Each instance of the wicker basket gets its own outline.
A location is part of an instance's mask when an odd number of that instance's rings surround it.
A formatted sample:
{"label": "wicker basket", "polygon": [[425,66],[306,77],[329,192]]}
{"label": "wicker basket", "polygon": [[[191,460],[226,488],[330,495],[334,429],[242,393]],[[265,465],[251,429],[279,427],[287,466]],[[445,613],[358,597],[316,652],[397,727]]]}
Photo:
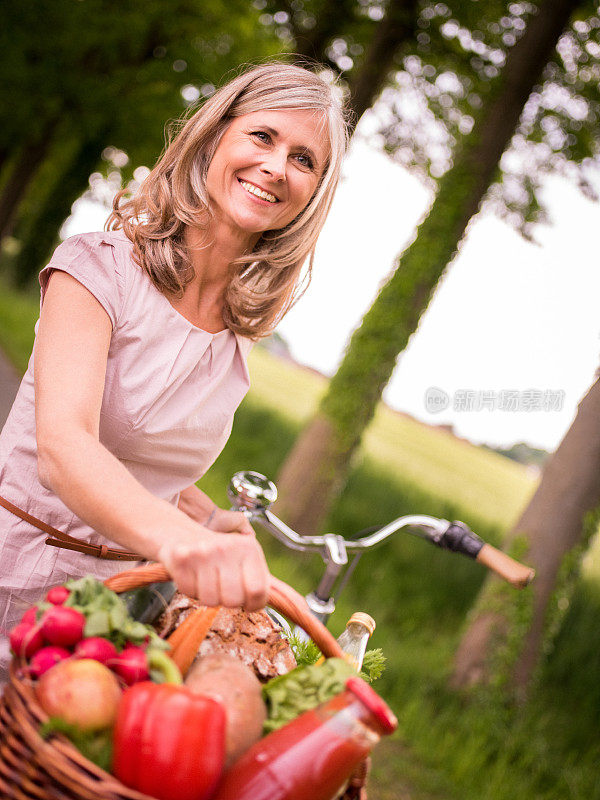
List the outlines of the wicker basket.
{"label": "wicker basket", "polygon": [[[154,800],[149,796],[125,787],[121,782],[89,761],[61,734],[53,734],[47,741],[41,738],[38,731],[41,724],[49,719],[37,702],[32,682],[24,676],[14,660],[10,672],[10,680],[0,700],[0,797],[4,800]],[[341,656],[340,647],[328,630],[311,614],[303,598],[286,584],[273,578],[270,587],[268,601],[270,605],[307,632],[326,657]],[[123,572],[105,581],[107,587],[117,592],[122,592],[154,582],[168,580],[168,575],[162,565],[150,564]],[[364,770],[353,778],[343,800],[366,797],[363,788],[366,775]]]}

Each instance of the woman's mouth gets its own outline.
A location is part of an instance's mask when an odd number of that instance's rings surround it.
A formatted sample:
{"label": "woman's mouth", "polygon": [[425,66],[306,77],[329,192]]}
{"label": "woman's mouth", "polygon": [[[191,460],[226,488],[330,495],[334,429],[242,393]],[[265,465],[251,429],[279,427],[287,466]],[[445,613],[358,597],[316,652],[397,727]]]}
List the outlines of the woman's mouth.
{"label": "woman's mouth", "polygon": [[279,202],[278,198],[272,194],[249,182],[238,178],[238,181],[243,188],[249,193],[258,198],[272,204]]}

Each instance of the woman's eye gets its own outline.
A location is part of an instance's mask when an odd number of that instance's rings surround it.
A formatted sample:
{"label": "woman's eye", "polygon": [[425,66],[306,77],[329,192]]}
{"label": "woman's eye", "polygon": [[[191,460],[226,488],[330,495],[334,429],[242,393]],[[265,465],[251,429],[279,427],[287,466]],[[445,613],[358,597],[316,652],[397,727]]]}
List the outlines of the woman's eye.
{"label": "woman's eye", "polygon": [[312,159],[309,155],[305,153],[301,153],[296,156],[297,161],[302,166],[312,170],[314,166]]}
{"label": "woman's eye", "polygon": [[270,136],[267,132],[263,131],[254,131],[251,135],[257,138],[262,142],[266,143],[270,142]]}

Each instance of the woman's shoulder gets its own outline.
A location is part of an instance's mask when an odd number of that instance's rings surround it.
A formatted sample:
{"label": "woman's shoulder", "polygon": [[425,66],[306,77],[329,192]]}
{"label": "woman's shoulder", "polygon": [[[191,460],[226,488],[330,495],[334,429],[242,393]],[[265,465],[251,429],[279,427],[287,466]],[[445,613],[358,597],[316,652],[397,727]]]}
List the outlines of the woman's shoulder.
{"label": "woman's shoulder", "polygon": [[92,257],[96,259],[100,259],[113,256],[118,261],[123,260],[118,256],[126,256],[126,262],[130,260],[132,249],[132,243],[121,229],[110,231],[98,231],[76,234],[64,240],[55,250],[52,257],[52,261],[62,261],[75,259],[82,256]]}
{"label": "woman's shoulder", "polygon": [[117,323],[126,297],[135,281],[138,270],[132,258],[132,244],[121,230],[84,233],[71,236],[56,248],[47,266],[40,272],[39,279],[42,304],[50,276],[54,270],[68,272],[87,288],[97,298],[107,311],[114,327]]}

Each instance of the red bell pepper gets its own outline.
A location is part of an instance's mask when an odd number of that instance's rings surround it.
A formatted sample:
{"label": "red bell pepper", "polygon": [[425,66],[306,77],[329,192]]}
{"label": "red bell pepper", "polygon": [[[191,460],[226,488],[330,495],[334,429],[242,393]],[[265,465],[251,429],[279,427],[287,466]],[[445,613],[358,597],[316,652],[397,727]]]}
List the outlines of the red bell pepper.
{"label": "red bell pepper", "polygon": [[141,682],[124,691],[120,704],[114,734],[113,773],[127,786],[162,800],[208,800],[215,790],[222,772],[225,758],[225,731],[226,717],[224,707],[214,699],[193,693],[182,686]]}

